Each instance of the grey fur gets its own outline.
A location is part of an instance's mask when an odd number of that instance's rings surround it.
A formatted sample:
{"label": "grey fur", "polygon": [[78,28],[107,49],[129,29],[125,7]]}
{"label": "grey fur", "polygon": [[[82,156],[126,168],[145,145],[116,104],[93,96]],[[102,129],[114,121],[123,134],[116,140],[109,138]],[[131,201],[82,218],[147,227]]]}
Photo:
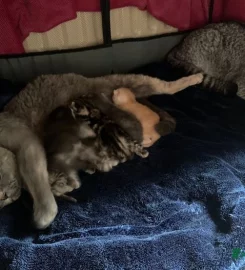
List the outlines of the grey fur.
{"label": "grey fur", "polygon": [[[0,183],[0,209],[14,202],[20,197],[22,188],[26,188],[22,180],[17,167],[16,158],[14,154],[10,151],[4,148],[0,147],[0,157],[1,155],[0,169],[1,173],[0,178],[1,178]],[[64,174],[60,173],[53,172],[49,174],[49,181],[51,188],[53,194],[58,197],[63,197],[68,200],[70,197],[65,197],[64,195],[69,192],[70,192],[75,188],[70,185],[69,180]]]}
{"label": "grey fur", "polygon": [[97,158],[97,153],[93,143],[89,145],[83,143],[84,140],[92,140],[96,139],[96,135],[94,132],[85,121],[78,122],[74,117],[70,108],[69,107],[61,106],[52,112],[44,124],[43,135],[43,140],[48,162],[48,171],[53,172],[63,172],[68,178],[72,187],[77,188],[81,187],[77,171],[83,169],[84,171],[88,171],[92,169],[91,161]]}
{"label": "grey fur", "polygon": [[[191,85],[197,84],[201,82],[203,78],[201,74],[186,77],[174,82],[167,82],[151,77],[140,75],[111,75],[103,77],[93,78],[86,78],[80,75],[70,74],[65,75],[43,75],[27,85],[18,95],[11,100],[0,115],[0,146],[1,146],[11,151],[16,155],[19,172],[33,199],[34,219],[37,228],[43,229],[50,225],[57,213],[57,206],[49,183],[48,176],[46,156],[43,145],[40,140],[40,134],[42,134],[43,125],[47,117],[52,111],[60,106],[66,105],[76,98],[84,94],[93,93],[105,93],[109,98],[113,90],[119,87],[128,87],[133,91],[137,98],[160,94],[173,94]],[[129,130],[127,126],[131,126],[134,121],[135,127],[139,127],[139,123],[129,115],[125,115],[124,119],[118,121],[118,124],[129,133],[131,137],[138,141],[142,138],[140,129]],[[111,113],[110,106],[101,109],[107,115]],[[115,114],[111,114],[113,118]]]}
{"label": "grey fur", "polygon": [[201,29],[192,32],[176,47],[171,51],[167,57],[167,60],[175,67],[184,69],[188,74],[192,74],[198,72],[204,73],[203,85],[215,91],[230,95],[236,94],[237,90],[240,97],[245,98],[245,29],[245,25],[237,22],[228,22],[224,23],[211,24]]}
{"label": "grey fur", "polygon": [[16,159],[14,154],[8,150],[4,148],[0,147],[0,154],[1,158],[0,165],[0,173],[1,171],[0,179],[1,177],[0,184],[0,208],[2,208],[9,204],[10,204],[15,201],[20,197],[21,193],[21,187],[22,185],[16,162]]}

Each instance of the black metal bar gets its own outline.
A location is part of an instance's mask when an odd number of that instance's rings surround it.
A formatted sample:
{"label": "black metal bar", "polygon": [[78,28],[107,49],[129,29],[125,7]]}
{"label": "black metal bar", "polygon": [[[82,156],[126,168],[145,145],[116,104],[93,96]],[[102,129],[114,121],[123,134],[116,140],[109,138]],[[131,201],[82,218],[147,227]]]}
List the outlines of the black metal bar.
{"label": "black metal bar", "polygon": [[111,39],[111,35],[110,18],[110,1],[108,0],[100,0],[101,11],[102,15],[102,25],[103,35],[104,45],[110,45],[112,44]]}
{"label": "black metal bar", "polygon": [[215,0],[210,0],[209,9],[209,13],[208,22],[211,23],[213,22],[213,14],[214,4]]}

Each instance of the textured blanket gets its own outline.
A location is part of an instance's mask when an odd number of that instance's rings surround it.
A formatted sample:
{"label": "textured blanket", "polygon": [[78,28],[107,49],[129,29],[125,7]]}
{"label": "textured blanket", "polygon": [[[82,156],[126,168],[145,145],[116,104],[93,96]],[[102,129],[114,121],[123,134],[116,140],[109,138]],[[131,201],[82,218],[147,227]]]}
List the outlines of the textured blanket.
{"label": "textured blanket", "polygon": [[[59,201],[59,214],[50,228],[42,232],[33,230],[30,226],[31,211],[29,207],[29,198],[24,194],[19,201],[0,211],[0,269],[37,270],[61,269],[74,270],[104,269],[113,270],[125,269],[178,270],[198,270],[245,269],[245,187],[245,101],[238,98],[230,99],[206,92],[197,88],[191,88],[172,97],[166,96],[151,98],[151,101],[169,111],[177,120],[177,128],[176,132],[161,139],[150,150],[150,156],[146,159],[137,158],[119,166],[109,173],[90,175],[81,174],[84,186],[73,194],[79,203],[75,204],[64,201]],[[146,67],[139,71],[166,79],[171,79],[168,73],[164,71],[164,64],[155,64]]]}

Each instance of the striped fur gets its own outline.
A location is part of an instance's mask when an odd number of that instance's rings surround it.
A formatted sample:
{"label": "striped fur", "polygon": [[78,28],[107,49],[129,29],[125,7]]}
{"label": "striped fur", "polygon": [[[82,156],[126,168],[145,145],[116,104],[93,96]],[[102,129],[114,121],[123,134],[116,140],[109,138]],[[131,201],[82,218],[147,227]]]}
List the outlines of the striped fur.
{"label": "striped fur", "polygon": [[202,84],[206,89],[226,95],[233,96],[239,91],[238,95],[242,96],[245,90],[245,86],[242,85],[244,81],[243,77],[245,68],[244,64],[245,52],[245,30],[244,25],[233,22],[224,23],[211,24],[201,29],[194,31],[188,35],[181,43],[171,50],[167,57],[167,61],[175,68],[180,69],[186,74],[192,74],[201,73],[205,76]]}

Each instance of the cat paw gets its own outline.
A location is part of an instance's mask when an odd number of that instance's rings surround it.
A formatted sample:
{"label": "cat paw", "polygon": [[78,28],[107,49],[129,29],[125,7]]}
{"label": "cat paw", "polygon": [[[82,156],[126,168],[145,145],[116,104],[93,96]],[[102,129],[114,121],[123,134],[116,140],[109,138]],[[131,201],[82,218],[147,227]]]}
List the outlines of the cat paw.
{"label": "cat paw", "polygon": [[104,163],[99,164],[98,169],[99,171],[104,172],[108,172],[112,170],[113,168],[114,167],[118,165],[119,164],[119,160],[111,159],[109,159],[103,162]]}
{"label": "cat paw", "polygon": [[96,169],[88,169],[84,171],[89,174],[94,174],[96,171]]}
{"label": "cat paw", "polygon": [[121,159],[120,157],[120,163],[124,163],[128,160],[127,159],[126,157],[122,157]]}
{"label": "cat paw", "polygon": [[154,143],[152,138],[150,136],[149,138],[145,138],[142,143],[142,146],[145,147],[149,147]]}
{"label": "cat paw", "polygon": [[70,172],[69,175],[65,174],[66,173],[55,172],[51,172],[49,175],[49,180],[51,188],[52,193],[56,196],[59,196],[63,194],[68,193],[80,187],[81,185],[79,178],[75,172]]}
{"label": "cat paw", "polygon": [[58,212],[58,208],[54,197],[51,191],[49,197],[48,194],[45,194],[45,201],[42,202],[38,201],[38,203],[34,204],[34,223],[36,228],[39,229],[44,229],[48,227],[54,220]]}
{"label": "cat paw", "polygon": [[194,85],[202,83],[203,79],[204,79],[204,75],[202,73],[198,73],[193,75],[192,75],[188,77],[190,80],[190,85]]}
{"label": "cat paw", "polygon": [[67,181],[67,185],[73,188],[73,189],[77,189],[81,187],[81,183],[78,175],[77,172],[72,172],[68,174]]}
{"label": "cat paw", "polygon": [[149,152],[147,150],[143,149],[140,154],[139,156],[143,158],[147,158],[149,156]]}
{"label": "cat paw", "polygon": [[5,198],[7,199],[0,200],[0,209],[4,208],[6,206],[14,202],[15,201],[11,199],[13,198]]}
{"label": "cat paw", "polygon": [[60,196],[64,194],[68,193],[74,190],[74,187],[68,184],[67,179],[62,177],[62,178],[58,180],[51,186],[51,190],[54,195],[56,196]]}

